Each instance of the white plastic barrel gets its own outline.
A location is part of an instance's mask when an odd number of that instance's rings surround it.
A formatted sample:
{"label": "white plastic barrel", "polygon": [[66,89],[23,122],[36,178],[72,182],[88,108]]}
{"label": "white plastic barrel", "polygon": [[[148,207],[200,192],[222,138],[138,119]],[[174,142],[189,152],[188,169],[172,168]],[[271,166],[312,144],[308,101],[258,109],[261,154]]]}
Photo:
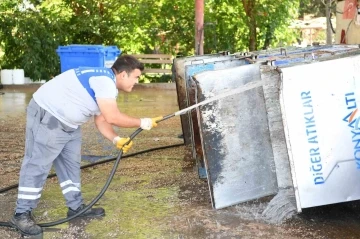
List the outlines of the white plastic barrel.
{"label": "white plastic barrel", "polygon": [[21,84],[25,84],[25,80],[24,71],[23,69],[14,69],[13,72],[13,84],[19,85]]}
{"label": "white plastic barrel", "polygon": [[13,84],[13,70],[9,70],[6,69],[2,70],[1,71],[1,83],[4,85],[9,85]]}

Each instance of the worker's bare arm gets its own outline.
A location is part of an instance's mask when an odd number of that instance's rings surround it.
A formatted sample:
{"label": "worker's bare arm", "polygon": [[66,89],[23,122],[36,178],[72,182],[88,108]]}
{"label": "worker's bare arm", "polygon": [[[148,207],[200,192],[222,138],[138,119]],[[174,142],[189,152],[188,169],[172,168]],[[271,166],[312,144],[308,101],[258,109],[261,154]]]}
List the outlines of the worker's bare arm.
{"label": "worker's bare arm", "polygon": [[101,115],[95,116],[94,121],[95,119],[95,124],[97,128],[103,136],[111,141],[117,136],[117,135],[114,130],[111,124],[108,123],[105,119],[102,114]]}
{"label": "worker's bare arm", "polygon": [[112,125],[120,127],[131,128],[139,127],[140,125],[140,119],[129,116],[120,112],[117,106],[116,100],[114,99],[97,98],[97,102],[102,116],[106,122]]}

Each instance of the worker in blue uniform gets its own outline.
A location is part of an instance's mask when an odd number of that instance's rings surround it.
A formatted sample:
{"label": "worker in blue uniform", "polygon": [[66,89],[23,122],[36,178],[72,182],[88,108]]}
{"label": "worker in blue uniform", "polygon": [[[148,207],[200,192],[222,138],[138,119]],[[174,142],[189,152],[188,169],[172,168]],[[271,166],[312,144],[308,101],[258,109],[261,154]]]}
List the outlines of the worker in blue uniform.
{"label": "worker in blue uniform", "polygon": [[[132,117],[119,111],[116,100],[119,91],[131,92],[133,87],[138,81],[144,67],[136,58],[128,55],[123,55],[116,60],[111,68],[82,67],[64,72],[43,85],[35,92],[27,108],[26,138],[25,153],[20,172],[18,195],[15,212],[9,223],[25,235],[36,235],[42,233],[42,228],[37,225],[31,211],[36,208],[42,193],[43,186],[53,164],[68,208],[67,216],[71,216],[85,207],[81,191],[80,172],[81,150],[81,125],[93,118],[97,128],[104,137],[113,142],[115,146],[126,153],[131,147],[133,142],[126,144],[130,139],[120,137],[115,133],[113,126],[128,128],[139,127],[145,130],[149,130],[157,125],[157,121],[163,117],[149,118],[138,118]],[[90,208],[81,216],[94,217],[105,216],[105,211],[101,208]]]}

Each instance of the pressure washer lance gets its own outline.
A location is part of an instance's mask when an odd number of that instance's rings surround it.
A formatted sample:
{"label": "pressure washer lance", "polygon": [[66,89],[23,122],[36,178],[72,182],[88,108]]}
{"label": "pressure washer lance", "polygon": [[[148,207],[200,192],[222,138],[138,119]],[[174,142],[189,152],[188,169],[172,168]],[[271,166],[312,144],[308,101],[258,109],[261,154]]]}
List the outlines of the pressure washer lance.
{"label": "pressure washer lance", "polygon": [[166,120],[175,116],[179,116],[184,114],[192,110],[193,109],[198,107],[212,102],[227,97],[240,93],[259,87],[267,83],[274,82],[274,80],[259,80],[261,81],[256,81],[250,82],[246,84],[235,89],[232,89],[226,92],[217,95],[211,98],[186,108],[169,115],[163,117],[163,119],[158,121],[159,122]]}
{"label": "pressure washer lance", "polygon": [[[184,114],[190,111],[195,108],[209,103],[220,99],[234,95],[240,93],[256,88],[268,83],[273,83],[275,80],[262,80],[250,82],[244,85],[239,87],[220,94],[196,104],[171,114],[164,116],[161,120],[157,121],[157,123],[171,118],[175,116],[179,116]],[[88,210],[103,196],[110,184],[114,176],[120,161],[122,157],[123,152],[121,149],[116,160],[108,178],[104,186],[98,195],[85,207],[83,209],[72,216],[52,222],[46,223],[41,223],[37,225],[44,228],[49,227],[55,226],[69,221],[79,216]],[[139,128],[131,134],[128,142],[124,144],[126,145],[138,135],[143,129]],[[13,227],[7,222],[0,222],[0,226],[9,227]]]}

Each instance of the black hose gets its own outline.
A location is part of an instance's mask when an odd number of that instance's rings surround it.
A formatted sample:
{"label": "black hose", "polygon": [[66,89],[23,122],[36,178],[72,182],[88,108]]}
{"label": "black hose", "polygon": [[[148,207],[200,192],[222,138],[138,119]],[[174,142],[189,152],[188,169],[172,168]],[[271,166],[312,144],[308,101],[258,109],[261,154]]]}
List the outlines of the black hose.
{"label": "black hose", "polygon": [[[52,222],[48,223],[45,223],[37,224],[41,227],[49,227],[64,223],[69,221],[79,216],[85,212],[93,206],[103,195],[106,191],[110,184],[116,171],[120,161],[122,157],[123,152],[121,149],[116,160],[112,169],[110,175],[103,188],[100,192],[88,205],[78,212],[72,216]],[[124,144],[126,145],[142,131],[142,130],[143,129],[139,128],[130,136],[130,140],[126,143]]]}
{"label": "black hose", "polygon": [[[184,143],[180,144],[178,144],[165,146],[154,148],[152,148],[134,153],[123,156],[122,155],[122,159],[125,158],[131,157],[142,154],[158,150],[161,150],[176,147],[184,146]],[[80,169],[83,169],[107,163],[113,161],[117,159],[117,157],[113,157],[105,160],[103,160],[96,162],[87,164],[80,167]],[[19,185],[18,184],[14,184],[4,188],[0,189],[0,194],[8,191],[14,189],[18,188]],[[52,173],[54,174],[49,174],[47,178],[52,178],[57,176],[56,173]]]}
{"label": "black hose", "polygon": [[[121,150],[120,150],[110,174],[103,188],[97,196],[84,208],[72,216],[52,222],[37,224],[41,227],[49,227],[64,223],[69,221],[79,216],[85,212],[89,209],[103,196],[110,184],[114,176],[120,161],[122,158],[123,151]],[[142,130],[141,128],[138,128],[135,132],[131,134],[130,139],[125,145],[126,145],[138,135]],[[108,159],[100,162],[94,163],[90,165],[86,165],[80,168],[84,168],[111,161],[115,159],[113,157],[112,159]],[[7,222],[0,222],[0,226],[7,227],[13,227]],[[164,147],[148,150],[143,151],[142,153],[147,152],[158,149],[162,149],[170,147],[174,147],[172,146],[164,146]],[[174,116],[175,115],[168,115],[170,116],[165,116],[161,121],[165,120]],[[15,187],[14,185],[7,188],[5,189],[9,190]],[[173,145],[176,146],[180,146],[184,144],[180,144],[178,145]],[[4,192],[3,188],[0,192]],[[126,156],[130,158],[131,155]],[[56,174],[53,176],[50,177],[54,177]],[[136,153],[139,154],[140,152]],[[16,187],[18,186],[17,184]]]}

